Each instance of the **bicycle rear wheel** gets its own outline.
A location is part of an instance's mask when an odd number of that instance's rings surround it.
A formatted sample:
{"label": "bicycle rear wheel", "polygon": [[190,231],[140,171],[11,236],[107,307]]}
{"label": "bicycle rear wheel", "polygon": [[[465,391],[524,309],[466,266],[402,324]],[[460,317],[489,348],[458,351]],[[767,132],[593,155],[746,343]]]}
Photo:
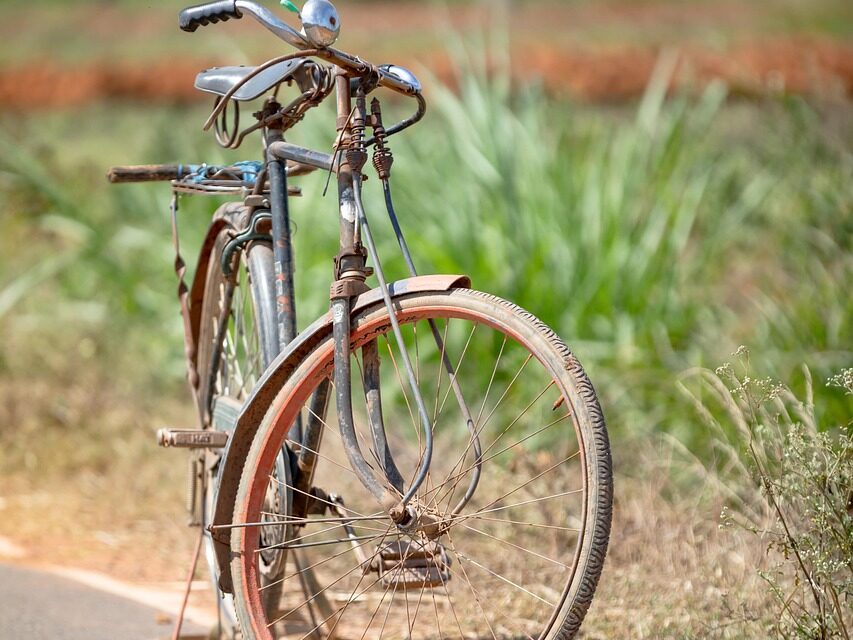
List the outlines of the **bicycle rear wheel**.
{"label": "bicycle rear wheel", "polygon": [[[279,343],[275,307],[273,250],[270,241],[256,239],[235,251],[230,260],[225,256],[231,270],[227,277],[223,270],[223,256],[227,245],[248,222],[243,217],[247,209],[240,203],[229,203],[220,208],[214,218],[227,221],[216,239],[209,258],[199,330],[198,350],[199,396],[200,410],[208,427],[230,432],[242,406],[256,382],[279,351]],[[208,451],[203,454],[204,486],[201,524],[206,529],[213,509],[218,479],[219,451]],[[261,571],[264,580],[270,582],[281,576],[284,552],[270,552],[261,557]],[[266,509],[271,512],[285,512],[290,498],[282,484],[276,482],[271,484],[266,500]],[[218,590],[217,573],[213,538],[205,531],[205,554],[214,588]],[[223,595],[223,614],[232,627],[237,623],[231,596]],[[282,454],[277,458],[273,476],[283,480],[289,477],[289,468]],[[271,612],[277,605],[281,589],[270,589],[265,595],[265,605]],[[266,545],[280,542],[284,533],[280,528],[262,532],[266,537]]]}
{"label": "bicycle rear wheel", "polygon": [[[458,290],[410,295],[395,300],[396,312],[421,390],[432,415],[435,448],[428,477],[411,504],[428,521],[441,523],[431,531],[398,527],[387,517],[350,468],[337,431],[334,409],[323,418],[324,438],[318,452],[315,506],[328,507],[328,513],[315,517],[294,513],[278,518],[288,540],[277,547],[300,548],[319,582],[309,596],[297,587],[306,566],[288,565],[281,580],[286,590],[279,615],[271,616],[262,607],[264,590],[258,559],[266,550],[252,525],[232,529],[232,565],[237,611],[246,638],[570,638],[575,635],[590,604],[605,558],[611,519],[612,485],[609,445],[604,420],[592,386],[574,355],[550,329],[517,306],[478,291]],[[400,355],[384,305],[356,313],[352,320],[353,397],[357,431],[365,457],[378,470],[384,459],[371,439],[359,371],[364,371],[359,349],[377,347],[381,355],[381,401],[390,449],[403,478],[410,483],[423,453],[422,429],[399,367]],[[264,514],[263,497],[272,476],[275,457],[297,415],[307,421],[312,392],[333,375],[333,341],[329,336],[307,354],[270,407],[246,461],[234,513],[235,526],[259,522]],[[480,455],[453,394],[442,362],[445,355],[451,361],[473,419]],[[463,504],[477,467],[482,471],[469,502]],[[435,341],[430,322],[438,329],[442,341]]]}

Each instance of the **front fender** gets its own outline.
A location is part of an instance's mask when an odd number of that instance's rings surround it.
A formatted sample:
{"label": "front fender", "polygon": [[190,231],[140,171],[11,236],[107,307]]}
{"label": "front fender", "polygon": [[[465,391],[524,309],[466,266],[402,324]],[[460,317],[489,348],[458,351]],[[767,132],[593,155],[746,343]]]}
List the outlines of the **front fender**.
{"label": "front fender", "polygon": [[[256,385],[241,411],[220,463],[219,480],[212,521],[215,526],[231,523],[239,483],[242,475],[244,464],[258,429],[271,403],[303,358],[321,342],[332,334],[332,316],[328,312],[298,335],[284,351],[272,362]],[[470,280],[467,276],[453,275],[428,275],[414,277],[390,283],[389,289],[392,299],[413,293],[437,291],[470,287]],[[213,531],[213,538],[219,572],[219,585],[227,593],[233,592],[230,568],[230,529],[218,529]],[[355,298],[351,312],[355,313],[382,302],[382,292],[378,289],[373,289]]]}

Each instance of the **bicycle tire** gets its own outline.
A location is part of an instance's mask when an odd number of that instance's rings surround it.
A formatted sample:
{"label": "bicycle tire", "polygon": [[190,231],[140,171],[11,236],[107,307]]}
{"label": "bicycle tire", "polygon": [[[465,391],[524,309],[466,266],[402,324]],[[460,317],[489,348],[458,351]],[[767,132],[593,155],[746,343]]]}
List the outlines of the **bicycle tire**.
{"label": "bicycle tire", "polygon": [[[259,606],[261,594],[255,558],[259,550],[257,535],[251,533],[251,527],[232,528],[232,569],[235,602],[244,637],[267,640],[295,625],[299,637],[381,637],[389,620],[400,627],[399,636],[410,638],[443,638],[445,633],[467,637],[512,638],[531,637],[566,640],[575,636],[589,607],[604,563],[609,538],[613,491],[610,449],[604,418],[594,390],[581,365],[562,340],[538,319],[515,305],[488,294],[465,289],[443,292],[413,294],[394,299],[397,318],[406,331],[407,348],[415,347],[419,385],[429,387],[431,377],[423,373],[438,362],[436,387],[428,392],[436,397],[433,421],[435,437],[449,439],[451,455],[442,455],[438,444],[432,465],[442,465],[441,478],[450,462],[455,460],[444,483],[431,490],[425,482],[417,497],[424,509],[433,509],[446,518],[447,530],[439,539],[444,551],[426,554],[428,571],[436,570],[441,576],[441,594],[437,583],[427,590],[424,569],[413,569],[418,581],[423,579],[412,622],[412,580],[401,573],[420,562],[406,557],[415,548],[392,522],[372,515],[381,511],[366,495],[354,478],[343,473],[338,462],[325,477],[334,490],[363,497],[361,503],[347,500],[351,531],[362,516],[384,524],[375,525],[376,534],[364,527],[364,536],[343,535],[343,525],[333,525],[315,533],[300,533],[287,544],[315,545],[324,554],[321,561],[311,566],[324,582],[320,593],[344,604],[322,620],[310,597],[295,607],[286,602],[282,609],[290,609],[282,620],[270,620]],[[464,477],[465,464],[473,438],[443,421],[446,403],[437,404],[442,391],[440,358],[453,352],[456,375],[468,396],[476,383],[484,387],[482,347],[498,353],[483,399],[476,395],[478,438],[485,434],[488,423],[512,389],[511,402],[524,406],[516,400],[522,390],[539,389],[544,380],[544,389],[511,423],[502,408],[498,420],[510,423],[496,438],[486,453],[508,432],[522,433],[550,411],[560,413],[552,425],[569,418],[574,429],[548,433],[548,438],[556,438],[550,446],[538,430],[486,458],[480,455],[481,465],[499,458],[481,478],[468,511],[448,519],[458,486]],[[233,524],[252,523],[259,513],[259,492],[269,476],[271,454],[285,440],[289,426],[308,402],[313,388],[333,374],[333,340],[329,336],[307,354],[272,403],[255,438],[246,462],[235,505]],[[386,340],[391,328],[386,308],[381,304],[356,313],[352,319],[351,348],[354,354],[367,342]],[[506,505],[507,493],[483,507],[473,504],[480,491],[501,492],[505,481],[525,473],[538,474],[512,491],[532,492],[532,482],[541,491],[553,487],[571,487],[579,480],[582,488]],[[367,567],[376,567],[387,561],[385,539],[396,535],[401,542],[399,558],[391,569],[402,572],[379,574],[381,598],[374,609],[372,604],[380,594],[367,594],[378,582],[374,580],[361,590]],[[482,419],[495,379],[503,386],[510,376],[502,370],[497,374],[501,361],[524,362],[486,418]],[[420,355],[434,336],[425,329],[419,338],[417,328],[429,319],[435,321],[444,333],[442,352],[434,357]],[[479,527],[502,526],[510,528],[512,539],[479,531],[495,541],[460,533],[464,528],[478,530],[465,524],[463,518],[474,518]],[[537,552],[531,545],[545,543],[549,536],[558,551],[570,540],[574,540],[574,552],[553,558]],[[436,629],[415,623],[426,592],[430,592]],[[356,541],[364,538],[379,543],[367,565],[356,553]],[[383,384],[383,405],[398,408],[400,416],[406,414],[398,392],[388,396]],[[488,590],[488,614],[469,575],[478,569],[477,584]],[[418,463],[419,446],[401,468],[407,476]],[[513,514],[523,513],[524,520],[503,520],[493,515],[500,510]],[[318,461],[332,463],[335,453],[332,441]],[[527,521],[531,509],[544,515],[546,522]],[[543,583],[556,571],[561,582],[554,587]],[[554,452],[570,451],[570,455],[552,465]],[[464,607],[465,630],[453,600]],[[465,343],[466,329],[458,330],[459,323],[474,325]],[[487,557],[498,566],[493,571],[480,563]],[[392,448],[398,454],[407,440],[399,438]],[[521,382],[515,382],[531,361],[535,363]],[[578,446],[574,450],[564,433],[573,433]],[[297,573],[284,575],[285,585],[302,571],[297,567]],[[469,554],[470,545],[476,545],[479,556]],[[386,610],[382,610],[388,592],[392,592]],[[388,340],[388,351],[394,361],[392,342]],[[486,545],[504,544],[495,552]],[[477,328],[485,326],[472,346]],[[309,543],[304,541],[316,535],[326,535]],[[470,441],[456,460],[466,437]],[[502,520],[503,524],[489,525],[488,520]],[[348,544],[356,558],[350,562]],[[473,356],[466,362],[470,344]],[[504,336],[502,345],[498,347],[499,334]],[[571,567],[562,560],[571,556]],[[404,595],[394,604],[398,591]],[[578,527],[563,526],[577,521]],[[304,532],[312,524],[306,519]],[[392,370],[385,361],[384,372]],[[320,473],[316,485],[324,482]],[[451,528],[459,541],[452,540]],[[511,551],[515,560],[507,560]]]}
{"label": "bicycle tire", "polygon": [[[255,240],[238,252],[231,279],[236,285],[230,300],[226,300],[225,289],[228,279],[223,272],[222,258],[225,247],[245,221],[240,219],[246,211],[242,203],[227,203],[217,210],[214,219],[224,219],[226,223],[215,239],[208,262],[198,339],[199,408],[208,428],[218,428],[213,422],[214,406],[223,398],[236,402],[232,412],[245,400],[253,385],[279,351],[274,288],[274,265],[272,243],[265,240]],[[218,452],[207,452],[204,467],[208,472],[204,485],[201,525],[206,529],[215,499],[218,467]],[[214,545],[210,532],[205,532],[205,555],[214,589],[218,591]],[[227,303],[229,328],[222,344],[217,344],[217,329],[223,309]],[[223,607],[227,621],[233,628],[237,622],[231,597],[223,593]],[[280,590],[273,590],[268,593],[267,604],[272,610],[280,594]],[[279,459],[277,467],[280,475],[289,477],[289,466]],[[241,337],[247,341],[240,350],[234,345],[241,333],[252,333]],[[235,368],[241,367],[239,384],[234,384]],[[270,573],[275,575],[275,569],[270,567]],[[228,362],[229,357],[234,360],[243,362]],[[219,372],[211,371],[217,365]]]}

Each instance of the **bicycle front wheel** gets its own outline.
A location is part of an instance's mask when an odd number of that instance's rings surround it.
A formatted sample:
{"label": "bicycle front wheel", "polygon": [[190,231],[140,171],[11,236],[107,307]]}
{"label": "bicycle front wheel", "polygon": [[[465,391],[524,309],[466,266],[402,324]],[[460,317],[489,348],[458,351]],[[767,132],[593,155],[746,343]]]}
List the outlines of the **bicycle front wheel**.
{"label": "bicycle front wheel", "polygon": [[[370,430],[363,386],[365,349],[380,353],[381,405],[389,449],[405,483],[411,483],[424,453],[423,432],[400,362],[400,347],[407,349],[430,414],[435,443],[429,474],[410,505],[434,525],[430,530],[396,526],[352,472],[338,433],[335,409],[320,417],[325,435],[317,452],[312,509],[279,517],[279,525],[289,531],[280,547],[305,549],[302,563],[287,566],[282,577],[284,596],[279,614],[270,617],[263,605],[264,582],[258,559],[268,551],[252,522],[270,522],[263,501],[274,472],[274,461],[298,415],[308,422],[313,390],[333,377],[333,342],[331,336],[307,354],[270,407],[246,461],[233,519],[232,541],[235,600],[246,638],[570,638],[575,635],[590,604],[604,562],[611,520],[612,484],[608,436],[595,392],[577,359],[549,328],[519,307],[490,295],[464,289],[412,295],[394,300],[405,344],[396,344],[384,304],[359,312],[352,318],[352,393],[357,434],[364,454],[375,470],[388,467],[384,449]],[[464,402],[458,402],[444,363],[449,362]],[[305,568],[311,569],[314,584],[306,585]]]}

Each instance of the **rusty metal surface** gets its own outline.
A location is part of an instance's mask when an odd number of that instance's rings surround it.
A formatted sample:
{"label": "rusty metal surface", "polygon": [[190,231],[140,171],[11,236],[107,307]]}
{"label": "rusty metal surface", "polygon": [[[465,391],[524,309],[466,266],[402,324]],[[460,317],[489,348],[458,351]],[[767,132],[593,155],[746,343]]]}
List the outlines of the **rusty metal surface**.
{"label": "rusty metal surface", "polygon": [[[323,340],[331,336],[332,326],[331,312],[327,312],[299,334],[268,368],[245,403],[221,462],[220,483],[212,521],[213,525],[225,525],[231,522],[236,494],[244,463],[258,428],[274,398],[304,357]],[[455,288],[470,288],[471,282],[469,276],[437,274],[410,278],[390,283],[388,287],[392,297],[432,291],[445,291]],[[226,533],[214,533],[217,560],[221,574],[220,585],[227,592],[232,592],[230,570],[230,536]],[[374,289],[354,299],[350,313],[355,314],[383,302],[382,291]]]}
{"label": "rusty metal surface", "polygon": [[211,113],[202,127],[205,131],[209,130],[221,116],[238,91],[248,82],[268,69],[284,62],[297,59],[302,55],[315,55],[319,52],[316,50],[308,50],[301,54],[297,53],[289,54],[274,58],[256,67],[220,97]]}
{"label": "rusty metal surface", "polygon": [[[173,191],[173,230],[181,312],[184,320],[188,378],[200,412],[200,428],[209,427],[208,408],[201,406],[200,396],[212,397],[212,380],[200,380],[198,348],[206,302],[204,296],[211,269],[222,268],[226,288],[218,319],[215,345],[223,341],[234,283],[229,276],[233,264],[211,266],[211,257],[225,229],[232,228],[237,236],[227,257],[231,263],[237,258],[236,250],[257,231],[247,228],[247,218],[259,205],[271,210],[279,341],[282,351],[267,369],[244,406],[226,443],[213,431],[165,432],[162,444],[173,446],[225,446],[213,524],[227,524],[231,519],[236,490],[253,437],[273,398],[304,356],[321,341],[335,335],[338,418],[344,439],[351,435],[347,452],[362,481],[386,508],[397,507],[404,483],[387,447],[382,421],[378,379],[378,359],[371,357],[371,346],[366,347],[369,372],[365,391],[371,411],[371,434],[384,452],[383,477],[375,476],[359,451],[352,424],[352,404],[349,365],[349,320],[352,314],[381,302],[387,306],[396,334],[400,334],[390,301],[405,294],[471,286],[465,276],[425,276],[387,284],[379,271],[380,289],[368,290],[364,280],[374,271],[366,265],[367,251],[362,242],[362,231],[373,246],[359,194],[368,146],[377,143],[376,167],[387,180],[392,158],[384,143],[388,137],[422,119],[426,107],[417,79],[407,70],[391,66],[377,67],[353,55],[325,46],[314,48],[310,39],[293,31],[264,8],[248,0],[235,0],[235,5],[299,50],[235,75],[217,90],[218,99],[203,129],[215,128],[217,139],[226,148],[236,148],[250,132],[262,130],[267,141],[264,173],[251,185],[238,180],[183,180],[181,164],[115,168],[110,175],[111,181],[171,179]],[[337,174],[340,242],[331,294],[333,309],[297,336],[296,327],[292,250],[290,243],[287,198],[289,193],[284,151],[297,152],[298,171],[311,164]],[[232,193],[244,199],[245,203],[230,203],[217,210],[203,243],[191,288],[184,281],[186,270],[178,245],[177,198],[177,193],[215,195]],[[336,94],[338,136],[333,156],[296,148],[285,149],[282,132],[300,122],[305,113],[328,97],[334,89]],[[277,100],[277,90],[254,115],[254,123],[241,130],[237,101],[251,82],[267,89],[277,88],[285,77],[270,70],[293,67],[286,81],[296,83],[301,94],[283,106]],[[382,126],[379,103],[374,101],[368,113],[366,95],[381,85],[418,100],[415,114],[387,129]],[[230,591],[228,538],[213,532],[225,591]],[[310,483],[314,452],[297,446],[297,466],[307,476],[299,481]],[[320,422],[311,420],[304,441],[319,448]],[[329,390],[327,385],[313,400],[325,413]],[[333,29],[319,18],[305,27]],[[312,0],[307,7],[328,8],[325,0]],[[215,371],[219,352],[215,348],[209,359]],[[366,127],[373,127],[374,138],[366,139]],[[240,18],[237,9],[227,15]],[[372,261],[380,265],[373,249]],[[272,73],[271,80],[260,77]],[[302,442],[301,433],[293,436]]]}
{"label": "rusty metal surface", "polygon": [[183,165],[171,164],[159,164],[155,165],[145,165],[115,166],[110,168],[107,174],[108,182],[113,183],[137,182],[158,181],[168,181],[180,179],[186,172]]}
{"label": "rusty metal surface", "polygon": [[[288,200],[286,195],[287,183],[285,163],[269,154],[267,160],[267,168],[269,172],[273,246],[275,265],[275,286],[277,317],[280,350],[284,348],[297,335],[297,328],[293,257]],[[281,132],[277,130],[268,131],[267,139],[268,143],[282,140]]]}
{"label": "rusty metal surface", "polygon": [[303,516],[308,514],[311,503],[311,495],[315,468],[324,433],[323,424],[326,419],[329,397],[330,382],[327,378],[319,384],[312,396],[304,432],[296,463],[295,484],[293,494],[292,512],[296,515]]}
{"label": "rusty metal surface", "polygon": [[390,484],[402,495],[404,491],[404,480],[394,460],[388,444],[383,417],[380,384],[380,360],[376,341],[371,341],[362,347],[363,386],[367,413],[371,436],[381,469]]}
{"label": "rusty metal surface", "polygon": [[[205,131],[213,125],[218,143],[225,148],[237,149],[249,133],[262,129],[266,131],[274,129],[285,131],[300,122],[307,111],[317,106],[329,96],[334,86],[332,69],[313,61],[288,55],[276,58],[248,71],[243,78],[234,80],[234,84],[226,91],[220,93],[215,102],[213,110],[204,125]],[[291,75],[281,80],[289,83],[294,80],[302,93],[283,107],[274,97],[268,98],[260,111],[253,113],[256,122],[241,130],[239,92],[270,69],[281,65],[293,62],[297,59],[301,62]],[[279,82],[268,88],[274,90],[275,97]],[[233,113],[229,118],[228,114],[229,110]]]}
{"label": "rusty metal surface", "polygon": [[397,495],[389,489],[386,483],[379,479],[363,456],[355,431],[352,400],[350,344],[350,300],[346,298],[338,298],[332,301],[332,314],[334,345],[334,374],[338,429],[350,467],[362,484],[373,496],[381,507],[386,510],[393,508],[397,501]]}
{"label": "rusty metal surface", "polygon": [[347,299],[355,297],[364,293],[370,290],[369,286],[363,281],[352,279],[335,280],[330,287],[330,300],[340,299],[342,298]]}
{"label": "rusty metal surface", "polygon": [[[353,181],[354,198],[357,212],[357,228],[362,231],[367,249],[372,259],[379,286],[409,386],[424,431],[422,444],[423,448],[417,472],[397,504],[388,509],[386,500],[379,501],[395,522],[399,524],[405,519],[407,506],[428,476],[433,450],[433,430],[426,404],[420,391],[416,375],[409,356],[393,306],[393,301],[383,271],[381,262],[364,208],[361,195],[362,180],[359,167]],[[357,94],[354,123],[364,122],[366,108],[364,92],[359,88]],[[353,135],[351,151],[362,152],[361,155],[353,154],[357,161],[363,162],[365,158],[362,136]],[[364,463],[368,470],[366,475],[355,469],[362,483],[369,488],[375,480],[368,464]],[[336,381],[339,370],[337,317],[335,317],[336,348],[335,353],[335,365]],[[351,462],[361,456],[357,448],[353,451],[346,449]],[[347,378],[346,401],[351,412],[351,392]],[[339,416],[344,407],[339,403]]]}
{"label": "rusty metal surface", "polygon": [[173,447],[180,448],[222,448],[227,444],[228,436],[227,432],[216,431],[212,429],[190,430],[164,428],[157,431],[157,438],[159,446],[169,448]]}
{"label": "rusty metal surface", "polygon": [[[186,314],[189,318],[191,329],[191,336],[192,344],[196,345],[199,338],[202,311],[207,275],[209,267],[210,257],[216,243],[217,238],[221,232],[228,224],[225,216],[227,211],[233,211],[234,207],[241,205],[233,203],[229,203],[218,210],[208,229],[199,253],[197,264],[186,308],[182,305],[182,314]],[[190,355],[188,351],[188,365],[193,372],[197,370],[197,352],[194,347]],[[199,385],[197,379],[195,385]]]}
{"label": "rusty metal surface", "polygon": [[443,545],[434,541],[421,541],[412,539],[394,541],[385,543],[378,548],[378,554],[370,566],[370,570],[377,572],[384,587],[403,590],[433,588],[446,584],[451,579],[450,569],[451,561]]}
{"label": "rusty metal surface", "polygon": [[332,156],[328,154],[301,147],[297,145],[282,141],[274,141],[268,147],[268,153],[279,158],[288,160],[288,176],[300,175],[291,169],[291,162],[295,163],[295,166],[305,167],[304,172],[308,172],[317,169],[321,169],[325,171],[334,171],[333,160]]}

